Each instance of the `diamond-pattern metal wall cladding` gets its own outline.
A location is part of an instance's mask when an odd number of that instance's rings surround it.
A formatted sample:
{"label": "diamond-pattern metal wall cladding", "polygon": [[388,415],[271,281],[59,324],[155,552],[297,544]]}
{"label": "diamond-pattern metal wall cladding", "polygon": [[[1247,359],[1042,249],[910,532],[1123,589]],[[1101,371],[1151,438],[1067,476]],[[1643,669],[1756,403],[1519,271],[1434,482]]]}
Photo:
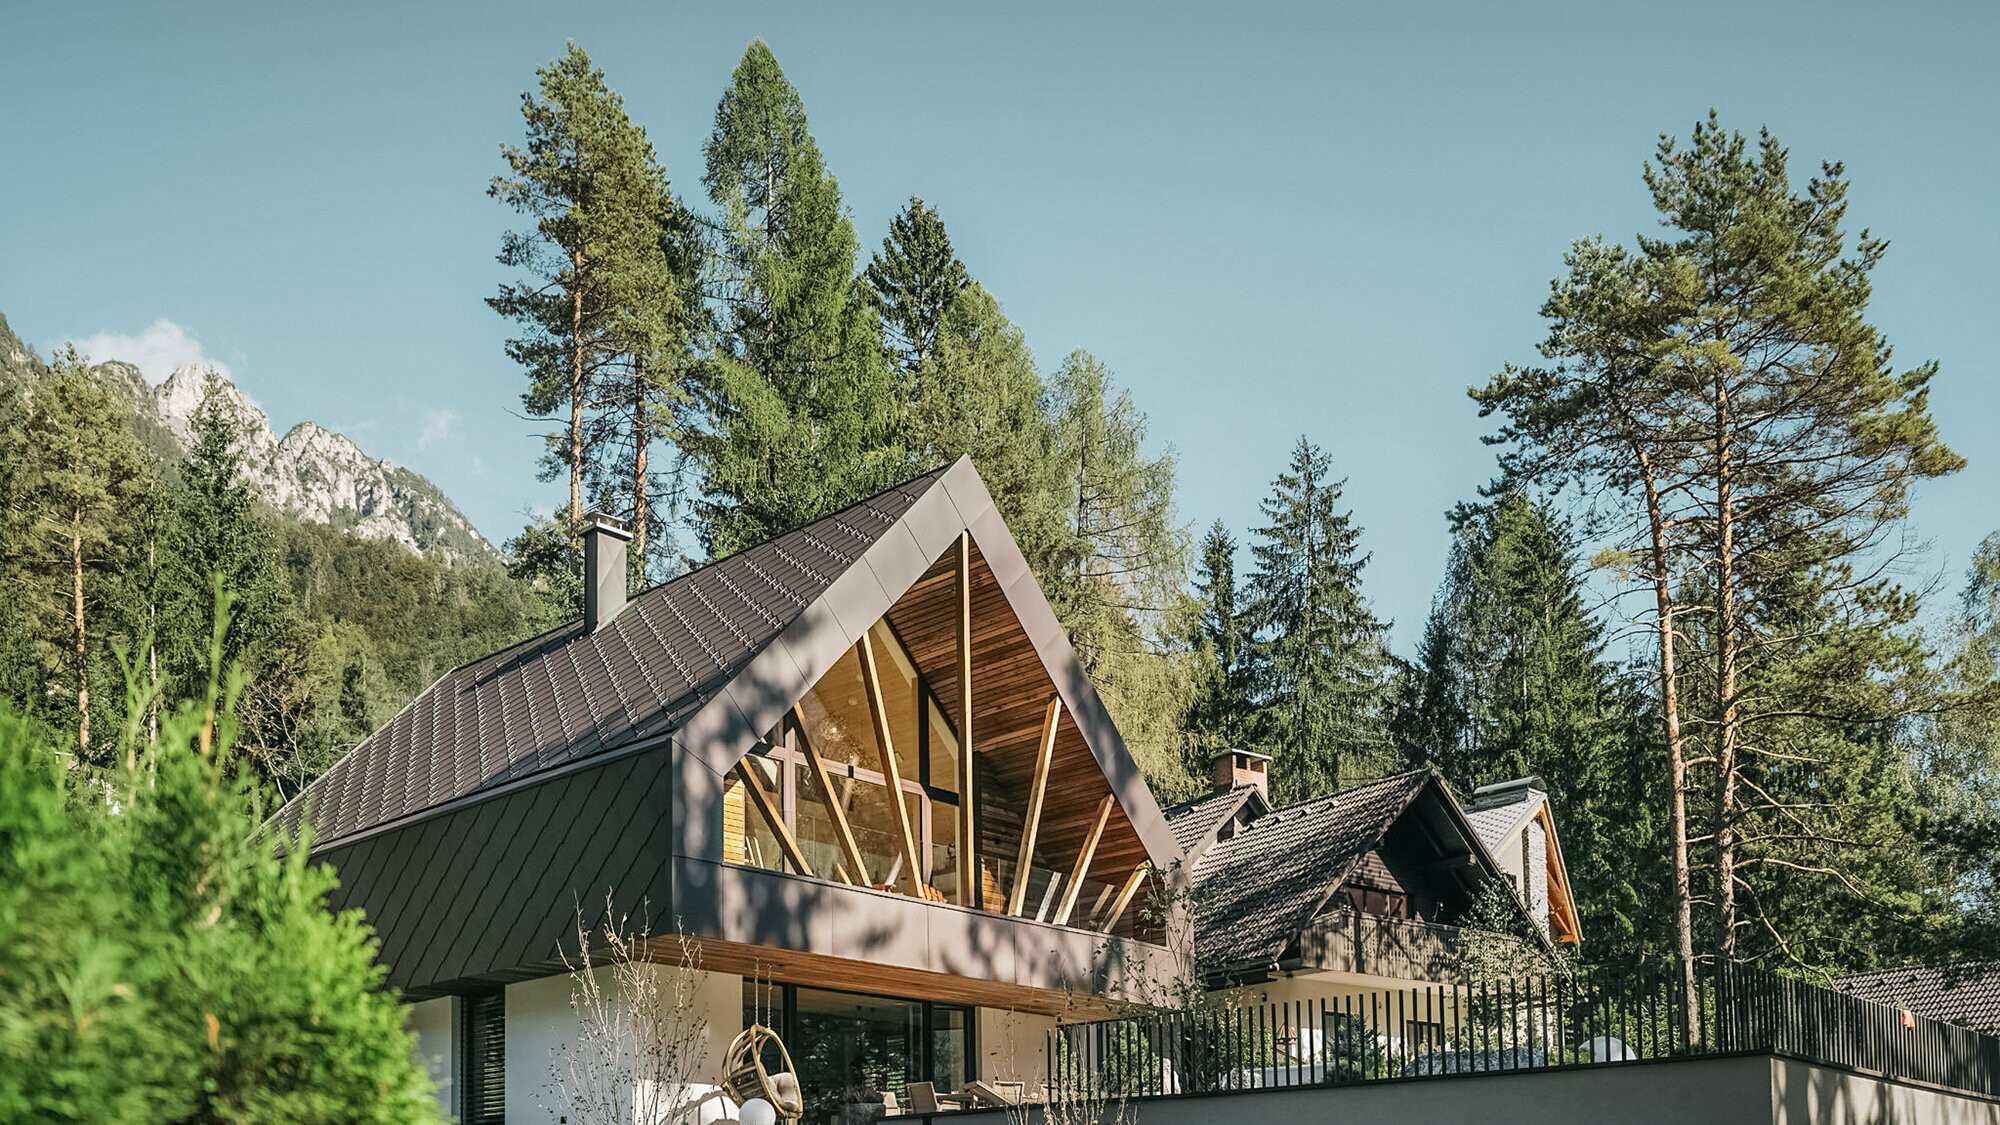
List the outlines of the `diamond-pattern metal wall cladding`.
{"label": "diamond-pattern metal wall cladding", "polygon": [[594,634],[584,635],[580,619],[447,673],[279,812],[272,825],[290,835],[310,816],[319,853],[349,838],[430,808],[673,731],[710,700],[809,605],[828,591],[948,471],[940,468],[778,538],[704,567],[633,597],[618,617]]}

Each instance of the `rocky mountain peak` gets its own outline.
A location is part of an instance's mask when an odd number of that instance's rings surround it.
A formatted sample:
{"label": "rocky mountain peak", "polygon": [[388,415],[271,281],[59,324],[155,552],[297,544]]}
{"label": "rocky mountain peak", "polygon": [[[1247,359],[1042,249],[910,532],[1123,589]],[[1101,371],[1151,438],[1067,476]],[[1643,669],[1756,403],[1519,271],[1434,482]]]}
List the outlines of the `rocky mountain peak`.
{"label": "rocky mountain peak", "polygon": [[363,538],[394,540],[415,553],[436,553],[453,562],[492,561],[500,556],[432,482],[386,461],[375,461],[347,437],[308,420],[295,425],[280,438],[273,433],[268,416],[227,379],[207,368],[185,365],[147,394],[154,418],[184,452],[192,443],[193,418],[213,386],[239,424],[246,478],[274,507],[293,516],[351,531]]}
{"label": "rocky mountain peak", "polygon": [[[386,461],[376,461],[346,437],[309,420],[296,424],[280,438],[273,432],[268,415],[219,372],[199,365],[182,366],[156,387],[133,364],[112,359],[91,368],[99,380],[131,401],[134,430],[148,448],[169,461],[178,460],[193,443],[193,421],[212,385],[238,423],[245,478],[259,495],[282,513],[352,532],[363,538],[395,541],[412,551],[459,563],[495,562],[501,557],[436,485],[416,473]],[[28,394],[44,368],[34,350],[16,337],[0,315],[0,394]]]}

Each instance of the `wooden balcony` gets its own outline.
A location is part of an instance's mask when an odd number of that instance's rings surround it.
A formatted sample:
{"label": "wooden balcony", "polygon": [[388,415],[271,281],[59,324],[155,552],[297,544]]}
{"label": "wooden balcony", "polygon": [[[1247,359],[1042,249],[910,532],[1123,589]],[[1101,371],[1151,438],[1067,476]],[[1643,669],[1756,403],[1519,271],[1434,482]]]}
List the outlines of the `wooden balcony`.
{"label": "wooden balcony", "polygon": [[1301,968],[1410,981],[1445,982],[1457,976],[1461,965],[1460,952],[1461,932],[1458,927],[1368,914],[1345,906],[1320,917],[1300,936],[1298,960]]}

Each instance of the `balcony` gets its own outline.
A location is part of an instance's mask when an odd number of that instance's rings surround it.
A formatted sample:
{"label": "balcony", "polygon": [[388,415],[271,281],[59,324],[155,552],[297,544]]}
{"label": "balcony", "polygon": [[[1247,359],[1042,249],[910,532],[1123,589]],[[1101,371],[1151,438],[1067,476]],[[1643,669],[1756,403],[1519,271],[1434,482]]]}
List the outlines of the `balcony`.
{"label": "balcony", "polygon": [[1461,930],[1454,926],[1380,916],[1343,906],[1317,919],[1299,938],[1299,967],[1407,981],[1444,982],[1457,976],[1461,966]]}

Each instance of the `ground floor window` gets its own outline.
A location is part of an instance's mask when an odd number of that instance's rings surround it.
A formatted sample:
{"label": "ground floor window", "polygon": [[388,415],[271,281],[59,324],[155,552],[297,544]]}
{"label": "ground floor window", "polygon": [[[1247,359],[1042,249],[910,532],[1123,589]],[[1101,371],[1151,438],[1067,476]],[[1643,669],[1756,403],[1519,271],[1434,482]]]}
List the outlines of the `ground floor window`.
{"label": "ground floor window", "polygon": [[460,1057],[458,1061],[459,1121],[462,1125],[499,1125],[504,1119],[505,1000],[503,990],[496,989],[462,995],[458,1003]]}
{"label": "ground floor window", "polygon": [[805,1110],[802,1125],[863,1125],[909,1109],[909,1084],[928,1081],[939,1093],[960,1090],[973,1076],[972,1008],[965,1006],[794,986],[745,981],[743,1021],[774,1027],[785,1041],[797,1069]]}

